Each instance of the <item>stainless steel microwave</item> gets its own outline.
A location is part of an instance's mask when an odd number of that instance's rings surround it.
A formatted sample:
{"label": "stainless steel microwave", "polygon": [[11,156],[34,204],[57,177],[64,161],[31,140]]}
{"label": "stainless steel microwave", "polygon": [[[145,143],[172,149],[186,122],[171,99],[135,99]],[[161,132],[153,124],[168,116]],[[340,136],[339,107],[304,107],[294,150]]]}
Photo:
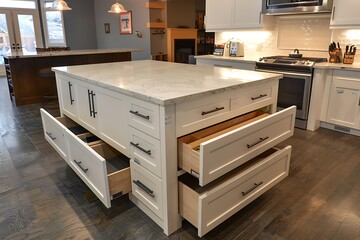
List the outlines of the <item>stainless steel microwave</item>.
{"label": "stainless steel microwave", "polygon": [[275,15],[291,14],[310,13],[331,12],[332,7],[333,3],[333,0],[262,0],[262,14]]}

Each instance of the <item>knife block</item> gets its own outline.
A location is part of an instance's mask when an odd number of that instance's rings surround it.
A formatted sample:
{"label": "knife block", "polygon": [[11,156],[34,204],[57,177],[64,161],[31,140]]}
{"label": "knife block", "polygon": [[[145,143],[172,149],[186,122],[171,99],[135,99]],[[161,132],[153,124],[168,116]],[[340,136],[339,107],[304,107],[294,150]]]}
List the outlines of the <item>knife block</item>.
{"label": "knife block", "polygon": [[332,63],[341,63],[342,61],[342,51],[341,49],[337,49],[333,51],[329,51],[330,59],[329,57],[329,62]]}
{"label": "knife block", "polygon": [[355,57],[355,55],[353,54],[344,54],[343,63],[346,64],[353,64]]}

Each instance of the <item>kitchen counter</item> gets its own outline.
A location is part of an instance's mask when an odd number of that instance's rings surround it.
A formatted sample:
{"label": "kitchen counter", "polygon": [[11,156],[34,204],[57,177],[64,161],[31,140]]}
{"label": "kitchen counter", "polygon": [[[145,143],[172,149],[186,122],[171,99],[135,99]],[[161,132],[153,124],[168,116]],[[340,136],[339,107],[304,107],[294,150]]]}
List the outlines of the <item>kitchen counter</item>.
{"label": "kitchen counter", "polygon": [[256,55],[251,56],[239,57],[221,56],[211,55],[201,55],[199,56],[195,56],[196,59],[216,60],[221,61],[228,61],[241,62],[250,63],[254,63],[259,60],[260,56],[254,56]]}
{"label": "kitchen counter", "polygon": [[221,92],[246,85],[252,84],[256,84],[261,81],[271,81],[274,79],[278,79],[281,75],[234,69],[218,68],[214,68],[210,66],[202,66],[147,60],[138,61],[92,65],[86,65],[52,68],[57,73],[61,73],[90,83],[95,85],[142,99],[151,102],[162,105],[189,100],[193,97]]}
{"label": "kitchen counter", "polygon": [[360,63],[347,64],[339,63],[332,63],[326,62],[324,63],[318,63],[314,65],[314,68],[317,69],[324,69],[343,70],[356,71],[360,71]]}

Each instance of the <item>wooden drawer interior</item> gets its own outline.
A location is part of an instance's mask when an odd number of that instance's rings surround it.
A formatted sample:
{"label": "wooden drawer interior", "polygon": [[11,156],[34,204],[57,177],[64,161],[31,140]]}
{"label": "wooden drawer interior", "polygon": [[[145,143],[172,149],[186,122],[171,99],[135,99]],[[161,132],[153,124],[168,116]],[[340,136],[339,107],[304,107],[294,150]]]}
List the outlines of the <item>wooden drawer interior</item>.
{"label": "wooden drawer interior", "polygon": [[89,146],[106,160],[106,165],[109,187],[110,195],[113,196],[118,193],[126,194],[131,191],[131,187],[130,168],[129,158],[119,152],[104,142],[93,141],[98,143],[90,142]]}
{"label": "wooden drawer interior", "polygon": [[178,162],[179,167],[188,172],[192,174],[195,172],[200,174],[200,144],[204,142],[226,133],[233,130],[251,123],[255,121],[263,118],[269,115],[260,111],[254,111],[229,120],[196,132],[190,134],[185,136],[178,139]]}

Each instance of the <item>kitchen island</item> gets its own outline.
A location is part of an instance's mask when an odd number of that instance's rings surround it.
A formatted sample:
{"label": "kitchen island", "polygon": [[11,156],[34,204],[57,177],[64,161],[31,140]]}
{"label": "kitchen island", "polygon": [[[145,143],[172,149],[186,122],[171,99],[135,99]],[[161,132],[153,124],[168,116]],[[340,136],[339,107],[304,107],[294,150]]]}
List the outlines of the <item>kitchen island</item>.
{"label": "kitchen island", "polygon": [[[290,107],[280,112],[276,112],[278,81],[283,75],[249,71],[146,60],[126,62],[53,68],[55,72],[60,103],[61,116],[56,119],[43,109],[41,110],[45,136],[49,142],[102,202],[107,208],[111,207],[111,200],[128,193],[131,200],[152,219],[169,235],[181,227],[181,216],[198,228],[198,235],[202,236],[248,204],[287,176],[289,171],[291,145],[279,150],[273,147],[293,135],[296,107]],[[85,130],[80,132],[74,128]]]}
{"label": "kitchen island", "polygon": [[44,96],[51,94],[54,95],[56,92],[55,82],[48,78],[40,75],[40,71],[45,69],[50,70],[51,67],[62,66],[67,66],[85,64],[104,63],[108,62],[127,61],[131,61],[131,52],[140,51],[135,49],[93,49],[91,50],[80,50],[58,51],[31,53],[22,53],[10,54],[4,57],[5,66],[8,80],[12,85],[10,88],[15,99],[16,105],[21,105],[35,103],[44,101]]}

